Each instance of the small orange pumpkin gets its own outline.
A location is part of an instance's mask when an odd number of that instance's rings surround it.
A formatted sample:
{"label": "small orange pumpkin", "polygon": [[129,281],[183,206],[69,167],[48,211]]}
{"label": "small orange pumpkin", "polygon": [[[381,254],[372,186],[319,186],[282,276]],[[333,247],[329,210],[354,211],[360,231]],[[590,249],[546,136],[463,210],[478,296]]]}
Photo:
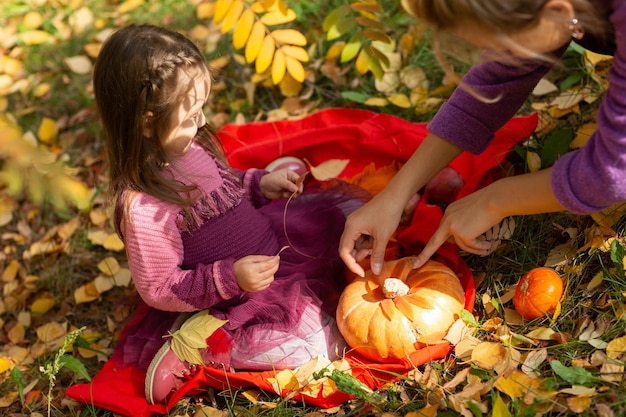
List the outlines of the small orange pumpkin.
{"label": "small orange pumpkin", "polygon": [[377,277],[369,269],[363,277],[358,277],[345,288],[340,298],[337,313],[337,323],[341,333],[350,347],[372,360],[382,362],[401,359],[429,344],[440,343],[451,325],[459,316],[464,307],[464,290],[456,274],[449,268],[438,262],[430,260],[417,270],[412,267],[414,258],[408,257],[384,262],[381,273]]}
{"label": "small orange pumpkin", "polygon": [[521,278],[516,288],[513,301],[516,311],[522,315],[526,320],[532,320],[555,312],[556,308],[560,301],[564,290],[562,278],[552,269],[545,267],[539,267],[530,270]]}

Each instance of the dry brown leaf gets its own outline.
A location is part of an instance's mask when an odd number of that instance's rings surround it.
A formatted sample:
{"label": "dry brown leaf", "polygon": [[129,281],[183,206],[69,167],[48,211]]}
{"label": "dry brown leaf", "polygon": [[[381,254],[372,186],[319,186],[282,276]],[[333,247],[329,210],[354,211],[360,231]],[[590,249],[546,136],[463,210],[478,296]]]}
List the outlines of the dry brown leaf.
{"label": "dry brown leaf", "polygon": [[92,244],[97,245],[103,245],[109,235],[110,234],[103,230],[95,230],[97,231],[92,231],[88,232],[87,237]]}
{"label": "dry brown leaf", "polygon": [[21,322],[17,322],[7,333],[8,338],[11,343],[16,344],[20,343],[24,340],[25,334],[25,329]]}
{"label": "dry brown leaf", "polygon": [[351,161],[347,159],[333,159],[325,161],[320,164],[314,167],[308,160],[304,159],[307,164],[309,165],[310,171],[314,178],[320,181],[325,181],[333,178],[337,178],[343,171],[347,165]]}
{"label": "dry brown leaf", "polygon": [[115,286],[115,282],[113,278],[109,276],[98,275],[100,276],[96,277],[93,281],[93,284],[96,289],[98,292],[98,294],[102,294],[110,290]]}
{"label": "dry brown leaf", "polygon": [[132,277],[129,269],[127,268],[120,268],[120,269],[113,277],[116,286],[121,287],[128,287],[132,281]]}
{"label": "dry brown leaf", "polygon": [[546,347],[541,349],[533,350],[529,352],[521,367],[522,372],[523,372],[532,378],[537,378],[541,375],[538,370],[540,369],[540,365],[547,359],[548,353]]}
{"label": "dry brown leaf", "polygon": [[471,361],[476,365],[484,369],[490,370],[494,369],[497,365],[503,361],[506,355],[506,350],[501,343],[489,342],[480,342],[473,350],[471,354]]}
{"label": "dry brown leaf", "polygon": [[544,78],[542,78],[539,82],[534,89],[532,93],[535,96],[542,96],[550,94],[558,91],[558,87],[550,81]]}
{"label": "dry brown leaf", "polygon": [[583,412],[589,408],[591,404],[591,397],[587,396],[577,396],[575,397],[570,397],[566,399],[567,406],[573,412],[578,414]]}
{"label": "dry brown leaf", "polygon": [[52,342],[59,341],[66,335],[67,331],[67,323],[63,323],[63,324],[53,321],[40,326],[36,329],[36,333],[40,341],[47,344]]}

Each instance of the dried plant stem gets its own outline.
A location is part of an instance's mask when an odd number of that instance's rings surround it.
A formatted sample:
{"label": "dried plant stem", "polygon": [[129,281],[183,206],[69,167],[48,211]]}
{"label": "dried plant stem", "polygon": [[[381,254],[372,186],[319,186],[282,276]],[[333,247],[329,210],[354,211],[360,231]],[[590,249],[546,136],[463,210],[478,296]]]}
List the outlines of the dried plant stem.
{"label": "dried plant stem", "polygon": [[[312,256],[301,251],[296,248],[290,240],[287,231],[287,226],[286,222],[287,220],[286,215],[289,204],[293,198],[295,198],[297,191],[292,193],[285,205],[283,213],[283,224],[284,234],[286,239],[289,244],[288,248],[289,247],[299,254],[306,257],[311,259],[315,259],[317,257]],[[297,183],[298,185],[303,182],[305,177],[306,177],[307,173],[305,173],[299,178]],[[283,247],[279,253],[285,249],[288,247]]]}

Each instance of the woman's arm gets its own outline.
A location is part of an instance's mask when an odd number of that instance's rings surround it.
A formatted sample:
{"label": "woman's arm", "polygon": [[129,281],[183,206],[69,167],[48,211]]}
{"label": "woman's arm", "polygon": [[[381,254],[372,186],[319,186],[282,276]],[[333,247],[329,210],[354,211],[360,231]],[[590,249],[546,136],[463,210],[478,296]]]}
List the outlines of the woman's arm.
{"label": "woman's arm", "polygon": [[408,200],[442,169],[461,153],[461,149],[432,133],[426,137],[421,145],[385,188],[368,203],[348,217],[340,243],[339,253],[348,268],[355,273],[362,276],[364,272],[358,262],[366,257],[371,248],[371,266],[373,271],[377,273],[381,268],[387,242],[398,226],[404,207]]}
{"label": "woman's arm", "polygon": [[493,183],[488,186],[452,203],[447,207],[439,227],[415,261],[414,267],[418,267],[427,261],[447,239],[453,238],[460,248],[470,253],[481,255],[487,255],[492,243],[479,239],[483,234],[506,217],[517,215],[527,215],[560,211],[565,210],[556,198],[551,185],[552,168],[533,173],[504,178]]}

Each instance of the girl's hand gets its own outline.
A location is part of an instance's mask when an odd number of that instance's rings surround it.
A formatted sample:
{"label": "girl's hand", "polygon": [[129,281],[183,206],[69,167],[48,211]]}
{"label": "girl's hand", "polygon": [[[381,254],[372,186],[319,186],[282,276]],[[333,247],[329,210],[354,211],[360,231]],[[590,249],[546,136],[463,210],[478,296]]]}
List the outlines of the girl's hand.
{"label": "girl's hand", "polygon": [[249,255],[234,262],[234,273],[240,288],[248,292],[257,292],[266,289],[274,281],[274,275],[278,269],[280,261],[279,256]]}
{"label": "girl's hand", "polygon": [[303,189],[303,184],[298,185],[297,181],[300,176],[296,172],[286,168],[268,173],[261,178],[260,184],[261,190],[264,196],[269,199],[288,198],[295,193],[298,195],[302,193]]}

